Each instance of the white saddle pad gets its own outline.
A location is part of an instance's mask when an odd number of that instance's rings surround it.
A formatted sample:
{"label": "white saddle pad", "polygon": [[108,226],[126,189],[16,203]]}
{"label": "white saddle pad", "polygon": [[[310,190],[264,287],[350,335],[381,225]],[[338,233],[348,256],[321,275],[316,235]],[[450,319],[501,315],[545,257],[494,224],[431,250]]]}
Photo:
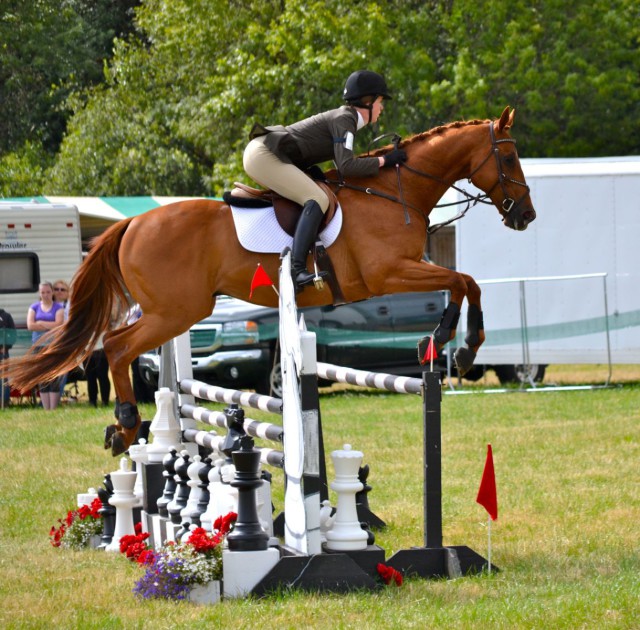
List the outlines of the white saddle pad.
{"label": "white saddle pad", "polygon": [[[246,249],[253,252],[266,253],[281,253],[285,247],[291,247],[293,239],[281,227],[277,221],[273,207],[261,208],[241,208],[230,206],[234,220],[239,242]],[[334,217],[319,235],[319,239],[326,249],[336,240],[342,225],[342,210],[338,204]]]}

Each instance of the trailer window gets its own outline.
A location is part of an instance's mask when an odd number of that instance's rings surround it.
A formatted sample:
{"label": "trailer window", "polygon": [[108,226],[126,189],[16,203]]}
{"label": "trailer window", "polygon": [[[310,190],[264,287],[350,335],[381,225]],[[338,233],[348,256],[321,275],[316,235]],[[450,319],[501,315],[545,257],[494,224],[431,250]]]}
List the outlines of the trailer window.
{"label": "trailer window", "polygon": [[30,252],[0,252],[0,294],[13,293],[32,293],[38,291],[38,287],[40,282],[39,261],[37,254]]}

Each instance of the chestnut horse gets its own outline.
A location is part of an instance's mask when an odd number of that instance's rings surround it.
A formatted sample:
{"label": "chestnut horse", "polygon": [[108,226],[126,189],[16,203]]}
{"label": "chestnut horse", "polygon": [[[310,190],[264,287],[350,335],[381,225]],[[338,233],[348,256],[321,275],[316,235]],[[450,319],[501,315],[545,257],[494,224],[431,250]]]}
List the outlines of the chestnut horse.
{"label": "chestnut horse", "polygon": [[[271,278],[278,278],[279,255],[248,252],[239,244],[230,207],[223,202],[199,199],[174,203],[116,223],[96,239],[92,249],[73,279],[69,320],[51,336],[48,344],[8,363],[8,375],[14,386],[24,390],[68,371],[85,359],[102,333],[117,396],[116,424],[106,429],[105,444],[115,456],[125,451],[135,438],[140,421],[129,375],[129,366],[134,358],[174,338],[211,313],[218,295],[230,295],[248,301],[252,277],[259,262]],[[409,138],[401,143],[409,160],[398,168],[382,169],[377,177],[342,182],[337,193],[344,213],[341,232],[327,251],[346,302],[352,302],[384,294],[450,289],[451,298],[435,336],[438,348],[454,338],[461,303],[466,296],[469,305],[467,347],[459,348],[455,358],[461,374],[470,368],[484,338],[479,287],[471,276],[423,262],[429,213],[447,189],[458,180],[469,179],[497,208],[506,227],[523,231],[536,216],[510,131],[515,115],[507,106],[498,121],[478,120],[451,123]],[[137,322],[108,332],[113,308],[128,303],[126,292],[140,305],[143,315]],[[333,303],[329,287],[319,291],[310,286],[297,296],[300,307]],[[251,302],[267,306],[277,306],[277,298],[269,286],[255,289]],[[374,152],[379,156],[391,148],[385,147]],[[329,180],[339,175],[329,171]]]}

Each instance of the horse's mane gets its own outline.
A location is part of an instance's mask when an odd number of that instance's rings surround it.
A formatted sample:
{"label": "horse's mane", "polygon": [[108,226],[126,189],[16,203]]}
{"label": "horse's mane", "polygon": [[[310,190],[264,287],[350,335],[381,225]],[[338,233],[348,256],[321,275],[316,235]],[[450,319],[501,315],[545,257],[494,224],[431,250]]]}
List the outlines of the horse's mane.
{"label": "horse's mane", "polygon": [[[475,119],[467,121],[457,121],[435,127],[422,133],[416,134],[408,138],[401,141],[398,146],[404,148],[411,144],[423,141],[434,136],[444,134],[450,130],[468,126],[487,124],[491,122],[490,120]],[[367,155],[374,157],[386,154],[394,147],[390,145],[375,150]]]}

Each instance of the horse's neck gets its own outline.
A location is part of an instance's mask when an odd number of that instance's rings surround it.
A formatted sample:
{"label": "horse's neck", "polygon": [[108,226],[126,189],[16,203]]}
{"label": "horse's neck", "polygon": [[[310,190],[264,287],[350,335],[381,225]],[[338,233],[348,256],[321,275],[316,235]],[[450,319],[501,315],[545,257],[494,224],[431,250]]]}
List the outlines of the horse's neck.
{"label": "horse's neck", "polygon": [[412,167],[424,175],[416,175],[417,180],[422,178],[422,183],[417,182],[413,192],[431,210],[447,189],[457,181],[468,177],[471,173],[471,156],[481,143],[485,133],[487,146],[489,136],[485,125],[469,125],[458,127],[450,127],[441,132],[432,135],[426,134],[423,139],[418,139],[413,147],[409,148]]}
{"label": "horse's neck", "polygon": [[417,168],[451,184],[461,179],[467,178],[471,172],[471,156],[480,144],[485,144],[489,147],[489,135],[486,129],[486,125],[470,124],[465,126],[448,128],[440,134],[426,135],[424,141],[416,143],[415,161],[418,165]]}

